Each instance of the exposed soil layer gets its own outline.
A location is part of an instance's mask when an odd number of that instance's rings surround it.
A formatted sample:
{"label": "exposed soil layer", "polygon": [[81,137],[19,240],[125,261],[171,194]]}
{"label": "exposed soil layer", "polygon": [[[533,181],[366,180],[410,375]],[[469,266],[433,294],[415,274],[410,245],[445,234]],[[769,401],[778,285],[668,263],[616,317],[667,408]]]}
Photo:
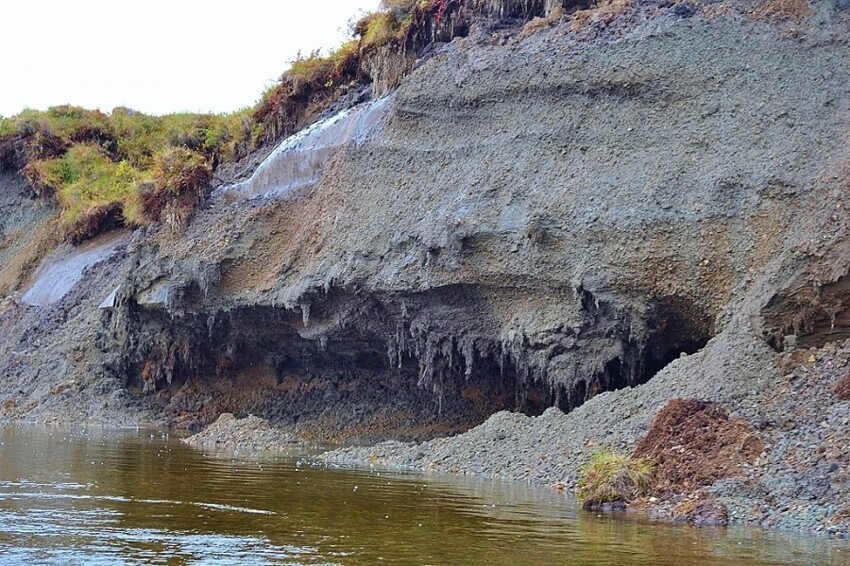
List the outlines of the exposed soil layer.
{"label": "exposed soil layer", "polygon": [[[37,265],[51,246],[29,247],[50,229],[50,213],[25,197],[19,180],[0,176],[0,194],[21,209],[3,236],[0,284],[8,294],[0,305],[0,418],[135,423],[149,420],[192,429],[214,422],[221,413],[253,414],[304,439],[396,442],[328,454],[328,460],[472,473],[571,487],[580,466],[602,445],[630,454],[649,430],[645,449],[666,463],[667,489],[691,491],[665,499],[657,513],[714,522],[722,519],[846,534],[850,525],[850,425],[844,392],[848,360],[850,236],[850,11],[832,0],[787,12],[771,4],[609,3],[540,22],[489,17],[473,22],[462,38],[432,46],[359,133],[323,144],[319,129],[286,143],[316,157],[293,190],[284,179],[253,195],[222,185],[187,222],[140,229],[112,255],[86,267],[69,293],[44,306],[28,306],[17,299],[32,286]],[[293,166],[285,151],[271,158],[271,168]]]}

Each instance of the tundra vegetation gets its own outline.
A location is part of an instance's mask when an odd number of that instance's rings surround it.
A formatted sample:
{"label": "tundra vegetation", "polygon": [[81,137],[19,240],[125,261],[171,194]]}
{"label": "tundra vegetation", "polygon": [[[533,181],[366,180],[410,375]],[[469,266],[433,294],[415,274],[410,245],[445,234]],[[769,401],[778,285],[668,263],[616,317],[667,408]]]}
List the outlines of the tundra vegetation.
{"label": "tundra vegetation", "polygon": [[150,116],[124,108],[116,108],[110,113],[70,106],[57,106],[44,111],[27,110],[14,117],[0,120],[0,169],[16,169],[31,182],[35,196],[54,200],[59,204],[61,222],[68,240],[76,244],[107,230],[125,225],[140,226],[159,220],[165,210],[183,217],[204,195],[212,178],[212,170],[221,162],[235,159],[247,153],[252,146],[252,124],[247,110],[225,115],[178,114],[162,116]]}

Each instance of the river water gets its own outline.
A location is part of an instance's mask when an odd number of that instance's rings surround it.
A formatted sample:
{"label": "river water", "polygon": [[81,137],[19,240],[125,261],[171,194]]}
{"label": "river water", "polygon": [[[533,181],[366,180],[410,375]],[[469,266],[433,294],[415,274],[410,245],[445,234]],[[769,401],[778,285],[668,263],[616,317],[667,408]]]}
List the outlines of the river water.
{"label": "river water", "polygon": [[263,457],[247,454],[206,452],[192,449],[162,431],[100,432],[11,427],[0,429],[0,564],[333,564],[534,565],[541,564],[598,565],[803,565],[850,564],[850,547],[842,542],[744,529],[701,529],[625,521],[581,512],[569,498],[554,491],[489,481],[335,469],[316,464],[309,454]]}

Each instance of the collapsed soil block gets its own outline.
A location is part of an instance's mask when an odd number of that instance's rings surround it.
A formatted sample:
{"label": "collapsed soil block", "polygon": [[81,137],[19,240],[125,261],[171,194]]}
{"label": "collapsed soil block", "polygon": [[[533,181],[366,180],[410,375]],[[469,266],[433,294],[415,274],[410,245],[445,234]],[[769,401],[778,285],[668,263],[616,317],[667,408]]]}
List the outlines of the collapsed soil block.
{"label": "collapsed soil block", "polygon": [[656,490],[660,493],[677,493],[712,484],[718,479],[740,475],[744,466],[754,461],[764,451],[764,442],[749,423],[740,418],[730,419],[727,410],[714,402],[690,399],[673,399],[656,416],[649,430],[636,447],[635,456],[649,458],[659,464],[656,473]]}

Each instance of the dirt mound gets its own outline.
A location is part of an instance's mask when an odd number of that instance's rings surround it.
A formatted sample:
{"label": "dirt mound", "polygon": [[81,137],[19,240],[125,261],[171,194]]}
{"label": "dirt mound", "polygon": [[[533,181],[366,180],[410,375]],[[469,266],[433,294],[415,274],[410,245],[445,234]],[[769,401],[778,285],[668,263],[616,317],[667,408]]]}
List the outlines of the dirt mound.
{"label": "dirt mound", "polygon": [[727,411],[717,403],[690,399],[673,399],[658,413],[649,430],[636,446],[635,457],[651,458],[659,464],[656,474],[656,489],[663,493],[679,492],[710,484],[719,479],[739,475],[742,468],[761,454],[764,448],[764,442],[750,425],[742,419],[730,419]]}

